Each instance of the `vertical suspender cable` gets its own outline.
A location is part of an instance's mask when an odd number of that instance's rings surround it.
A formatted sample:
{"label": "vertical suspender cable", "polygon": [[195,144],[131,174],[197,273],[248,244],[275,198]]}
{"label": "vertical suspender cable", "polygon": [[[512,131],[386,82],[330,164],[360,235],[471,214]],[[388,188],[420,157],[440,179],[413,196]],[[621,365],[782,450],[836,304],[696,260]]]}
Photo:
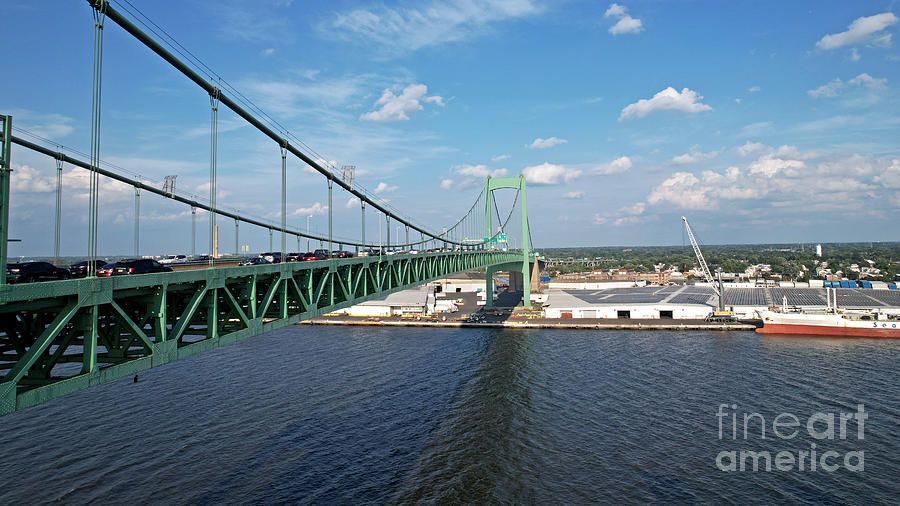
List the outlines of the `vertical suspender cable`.
{"label": "vertical suspender cable", "polygon": [[134,213],[134,254],[135,258],[139,258],[139,232],[140,210],[140,188],[136,187],[134,189],[135,194]]}
{"label": "vertical suspender cable", "polygon": [[282,144],[281,149],[282,168],[281,179],[281,249],[282,261],[286,261],[286,186],[287,182],[286,171],[286,159],[287,153],[286,146]]}
{"label": "vertical suspender cable", "polygon": [[[103,26],[107,4],[106,0],[98,0],[95,8],[92,12],[94,20],[94,28],[92,94],[91,146],[90,165],[95,168],[100,166],[100,124],[103,38]],[[87,276],[95,276],[95,266],[94,261],[98,255],[99,181],[99,173],[95,170],[91,170],[89,176],[88,253],[89,264],[87,270]]]}
{"label": "vertical suspender cable", "polygon": [[216,252],[216,182],[217,148],[217,112],[219,100],[219,88],[214,88],[210,95],[211,121],[210,167],[210,201],[209,224],[210,229],[209,236],[209,265],[213,267],[215,260]]}
{"label": "vertical suspender cable", "polygon": [[54,247],[54,265],[58,265],[59,262],[61,231],[61,202],[63,159],[60,152],[56,159],[57,176],[56,187],[56,209],[55,224]]}

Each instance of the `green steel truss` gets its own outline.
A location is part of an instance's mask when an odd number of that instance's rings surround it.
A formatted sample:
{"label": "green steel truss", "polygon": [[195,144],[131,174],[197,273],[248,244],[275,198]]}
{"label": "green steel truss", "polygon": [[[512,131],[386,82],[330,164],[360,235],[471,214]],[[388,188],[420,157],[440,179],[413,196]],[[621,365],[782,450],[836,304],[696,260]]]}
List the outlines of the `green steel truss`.
{"label": "green steel truss", "polygon": [[95,278],[0,286],[0,369],[6,371],[0,384],[0,414],[5,414],[192,355],[305,320],[370,299],[460,272],[522,262],[522,252],[465,251],[430,254],[371,257],[240,267],[213,268],[141,275]]}

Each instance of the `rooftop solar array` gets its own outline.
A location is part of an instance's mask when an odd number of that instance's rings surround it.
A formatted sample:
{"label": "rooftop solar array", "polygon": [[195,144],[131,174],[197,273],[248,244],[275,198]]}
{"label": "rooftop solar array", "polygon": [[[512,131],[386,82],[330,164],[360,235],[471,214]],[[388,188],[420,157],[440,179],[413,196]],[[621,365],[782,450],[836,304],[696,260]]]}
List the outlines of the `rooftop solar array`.
{"label": "rooftop solar array", "polygon": [[764,288],[727,288],[725,291],[724,305],[729,306],[768,306]]}
{"label": "rooftop solar array", "polygon": [[890,306],[900,307],[900,290],[864,290],[863,293],[869,297],[876,299]]}
{"label": "rooftop solar array", "polygon": [[825,306],[826,302],[823,289],[809,288],[779,288],[769,288],[771,296],[774,305],[781,305],[786,297],[788,306]]}
{"label": "rooftop solar array", "polygon": [[[712,287],[702,286],[684,286],[618,288],[597,290],[563,290],[564,293],[586,305],[643,304],[693,304],[714,306],[717,304],[716,293]],[[756,288],[726,288],[724,304],[726,307],[737,306],[758,306],[781,305],[786,296],[788,306],[815,306],[824,307],[826,303],[825,288],[790,288],[786,287]],[[858,308],[890,306],[900,308],[900,291],[861,289],[848,289],[837,289],[839,306],[844,307]]]}
{"label": "rooftop solar array", "polygon": [[[887,304],[863,294],[861,290],[851,289],[837,289],[837,303],[839,307],[858,307],[862,308],[869,307],[877,307],[886,305]],[[868,289],[864,292],[868,294]]]}

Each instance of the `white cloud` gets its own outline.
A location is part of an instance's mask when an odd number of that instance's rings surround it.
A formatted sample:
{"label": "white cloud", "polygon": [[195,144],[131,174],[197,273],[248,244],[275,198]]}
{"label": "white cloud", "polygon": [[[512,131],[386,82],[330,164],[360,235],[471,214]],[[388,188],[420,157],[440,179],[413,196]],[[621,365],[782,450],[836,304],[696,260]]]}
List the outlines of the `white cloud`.
{"label": "white cloud", "polygon": [[748,89],[748,91],[752,93],[761,91],[761,90],[760,86],[754,86]]}
{"label": "white cloud", "polygon": [[622,207],[614,213],[607,213],[603,215],[599,214],[594,214],[593,221],[595,224],[604,225],[608,224],[617,227],[639,223],[642,219],[641,215],[645,212],[646,206],[645,202],[638,202],[631,206]]}
{"label": "white cloud", "polygon": [[671,87],[667,88],[657,93],[650,99],[642,99],[625,107],[620,114],[619,121],[632,118],[642,118],[653,112],[661,110],[667,110],[678,111],[686,113],[696,113],[713,109],[709,106],[700,102],[703,97],[696,92],[685,87],[680,93]]}
{"label": "white cloud", "polygon": [[851,54],[849,58],[851,61],[856,62],[860,61],[861,57],[857,49],[855,47],[851,49]]}
{"label": "white cloud", "polygon": [[748,140],[745,144],[737,148],[738,153],[742,156],[746,156],[754,152],[765,149],[767,147],[761,143],[752,143]]}
{"label": "white cloud", "polygon": [[391,186],[383,182],[379,182],[373,190],[373,193],[377,194],[386,193],[391,193],[397,190],[399,186]]}
{"label": "white cloud", "polygon": [[296,216],[323,215],[327,213],[328,209],[328,205],[323,205],[319,202],[315,202],[312,206],[303,208],[297,208],[292,212],[292,216]]}
{"label": "white cloud", "polygon": [[480,164],[476,165],[466,165],[454,167],[454,168],[459,175],[465,176],[469,176],[477,178],[486,178],[487,176],[496,177],[503,177],[507,175],[508,171],[504,168],[494,170],[490,170],[486,165]]}
{"label": "white cloud", "polygon": [[412,84],[403,89],[400,95],[396,95],[389,89],[385,89],[381,97],[375,102],[375,106],[382,106],[360,116],[361,120],[377,122],[398,121],[409,121],[411,114],[424,109],[420,102],[430,102],[440,106],[444,105],[441,96],[426,96],[427,86],[423,84]]}
{"label": "white cloud", "polygon": [[836,78],[828,83],[812,90],[808,90],[809,96],[816,99],[821,98],[832,98],[840,95],[841,91],[849,86],[862,86],[877,91],[881,91],[887,89],[887,78],[875,78],[866,73],[862,73],[855,77],[844,83],[840,78]]}
{"label": "white cloud", "polygon": [[581,191],[574,191],[572,192],[568,192],[564,194],[563,193],[563,198],[568,199],[580,199],[584,198],[585,194],[585,192]]}
{"label": "white cloud", "polygon": [[741,104],[742,101],[741,98],[736,98],[734,99],[735,103],[740,104]]}
{"label": "white cloud", "polygon": [[540,185],[551,185],[558,184],[562,181],[569,182],[581,175],[581,171],[567,168],[563,165],[545,163],[535,166],[530,166],[523,169],[523,173],[528,183]]}
{"label": "white cloud", "polygon": [[831,50],[845,46],[867,42],[873,42],[877,45],[889,45],[891,34],[885,34],[881,33],[884,29],[898,22],[897,16],[890,12],[858,18],[851,23],[846,31],[834,34],[828,34],[824,36],[816,43],[816,47],[825,50]]}
{"label": "white cloud", "polygon": [[608,32],[614,35],[633,33],[639,33],[642,29],[642,20],[634,18],[626,14],[624,17],[620,18],[616,24],[609,28]]}
{"label": "white cloud", "polygon": [[349,198],[345,205],[345,208],[351,208],[359,204],[359,199],[356,197],[353,197]]}
{"label": "white cloud", "polygon": [[689,150],[691,152],[673,157],[672,162],[679,165],[685,165],[713,159],[719,154],[719,151],[714,151],[706,153],[698,151],[698,146],[694,146]]}
{"label": "white cloud", "polygon": [[269,56],[275,53],[275,48],[266,48],[261,51],[261,55],[264,56]]}
{"label": "white cloud", "polygon": [[507,154],[500,154],[502,155],[498,155],[491,158],[492,161],[500,161],[505,160],[511,158],[511,155]]}
{"label": "white cloud", "polygon": [[614,3],[612,3],[607,10],[603,16],[607,18],[610,17],[620,17],[625,15],[627,10],[624,6]]}
{"label": "white cloud", "polygon": [[887,78],[874,78],[867,73],[863,73],[848,81],[848,85],[860,85],[871,89],[880,90],[886,89]]}
{"label": "white cloud", "polygon": [[400,53],[417,50],[424,47],[469,39],[487,31],[492,23],[535,15],[543,10],[530,0],[433,0],[428,2],[416,2],[407,7],[392,8],[382,5],[368,9],[362,8],[338,14],[327,24],[320,26],[321,32],[348,40],[357,40],[369,45],[375,44],[392,53]]}
{"label": "white cloud", "polygon": [[631,169],[633,164],[629,157],[625,156],[622,156],[608,163],[597,166],[591,172],[595,174],[605,175],[609,175],[626,172]]}
{"label": "white cloud", "polygon": [[605,18],[613,17],[619,19],[614,25],[608,29],[609,33],[615,35],[633,33],[639,33],[642,29],[642,20],[634,18],[627,14],[627,8],[621,5],[614,3],[609,6],[604,15]]}
{"label": "white cloud", "polygon": [[557,145],[564,144],[568,142],[568,141],[564,139],[560,139],[556,137],[551,137],[546,139],[537,138],[530,144],[526,144],[525,147],[532,149],[545,149],[553,147]]}
{"label": "white cloud", "polygon": [[874,182],[881,184],[884,188],[900,189],[900,160],[896,159],[892,159],[891,165],[882,170],[880,173],[873,178]]}
{"label": "white cloud", "polygon": [[447,190],[452,188],[454,181],[453,179],[443,179],[440,184],[440,188]]}
{"label": "white cloud", "polygon": [[839,90],[844,86],[843,80],[837,78],[813,90],[807,90],[808,95],[813,98],[824,98],[835,97],[839,94]]}
{"label": "white cloud", "polygon": [[[780,172],[792,169],[797,169],[805,167],[805,163],[799,160],[789,160],[773,157],[770,155],[765,155],[749,165],[749,173],[752,175],[760,174],[768,178],[771,178]],[[794,175],[793,173],[788,175]]]}

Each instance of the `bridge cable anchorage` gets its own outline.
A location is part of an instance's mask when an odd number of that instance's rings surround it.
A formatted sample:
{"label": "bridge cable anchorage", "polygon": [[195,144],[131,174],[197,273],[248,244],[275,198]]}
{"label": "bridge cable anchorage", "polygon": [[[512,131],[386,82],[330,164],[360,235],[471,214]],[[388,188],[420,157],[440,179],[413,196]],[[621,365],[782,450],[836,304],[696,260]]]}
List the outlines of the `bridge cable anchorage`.
{"label": "bridge cable anchorage", "polygon": [[216,230],[216,181],[217,159],[217,114],[220,95],[219,87],[214,87],[212,91],[209,93],[211,118],[210,163],[210,202],[209,225],[210,229],[209,234],[209,267],[214,266],[216,255],[217,257]]}
{"label": "bridge cable anchorage", "polygon": [[[106,0],[93,0],[94,9],[92,12],[94,23],[92,86],[91,144],[90,165],[94,167],[100,167],[100,125],[101,115],[103,30],[108,4]],[[88,256],[87,276],[92,277],[96,275],[95,261],[98,255],[99,189],[99,173],[91,170],[89,175]]]}
{"label": "bridge cable anchorage", "polygon": [[[220,101],[266,136],[280,143],[290,138],[297,140],[299,144],[308,148],[305,144],[243,95],[214,72],[205,72],[210,79],[205,79],[195,70],[186,64],[115,9],[109,6],[105,0],[88,0],[89,5],[96,10],[102,10],[106,17],[112,20],[195,83],[209,93],[218,88]],[[392,216],[401,223],[409,224],[411,228],[427,233],[431,237],[437,239],[440,235],[426,231],[424,227],[414,223],[387,203],[379,203],[378,199],[357,188],[352,188],[345,182],[339,180],[337,184],[361,200],[366,201],[379,211]],[[199,66],[210,68],[188,51],[172,37],[166,33],[168,40],[163,41],[177,53]],[[303,152],[291,146],[289,151],[325,177],[333,177],[333,174]],[[258,115],[251,114],[233,99],[221,92],[221,85],[233,92],[237,99]],[[158,26],[129,3],[125,3],[158,28]],[[160,34],[144,21],[139,20],[150,32]],[[216,80],[220,86],[212,85],[211,80]],[[263,121],[267,122],[271,126],[266,126]]]}

